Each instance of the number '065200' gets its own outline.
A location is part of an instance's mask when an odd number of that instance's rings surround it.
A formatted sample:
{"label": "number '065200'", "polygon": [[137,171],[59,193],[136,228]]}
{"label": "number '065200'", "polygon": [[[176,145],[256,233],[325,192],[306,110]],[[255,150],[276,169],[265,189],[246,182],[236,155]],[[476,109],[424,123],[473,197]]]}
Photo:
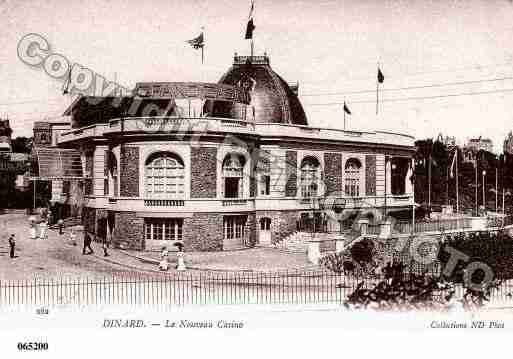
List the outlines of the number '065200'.
{"label": "number '065200'", "polygon": [[48,343],[44,342],[27,342],[25,343],[19,342],[17,346],[18,350],[23,351],[31,351],[48,350]]}

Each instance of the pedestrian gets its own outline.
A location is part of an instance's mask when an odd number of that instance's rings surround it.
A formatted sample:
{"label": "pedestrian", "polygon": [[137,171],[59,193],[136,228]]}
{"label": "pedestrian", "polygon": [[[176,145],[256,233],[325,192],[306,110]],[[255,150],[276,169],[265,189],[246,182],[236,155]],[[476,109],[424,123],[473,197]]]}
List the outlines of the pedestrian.
{"label": "pedestrian", "polygon": [[108,257],[109,256],[108,251],[108,247],[107,240],[106,237],[103,241],[103,245],[102,246],[104,253],[104,257]]}
{"label": "pedestrian", "polygon": [[169,253],[167,248],[166,247],[162,247],[161,256],[162,259],[161,260],[159,263],[159,270],[163,271],[167,271],[169,269],[168,254]]}
{"label": "pedestrian", "polygon": [[30,216],[29,218],[30,234],[30,238],[32,239],[36,239],[37,237],[37,230],[36,217],[34,216]]}
{"label": "pedestrian", "polygon": [[75,246],[77,245],[76,239],[76,235],[74,230],[72,227],[70,230],[70,235],[69,239],[72,245]]}
{"label": "pedestrian", "polygon": [[43,219],[39,224],[39,230],[40,228],[39,238],[41,239],[46,239],[47,235],[47,230],[48,224],[47,219]]}
{"label": "pedestrian", "polygon": [[9,241],[10,251],[10,258],[15,258],[15,235],[13,234],[12,233],[8,240]]}
{"label": "pedestrian", "polygon": [[[91,238],[87,231],[84,231],[84,238],[83,255],[89,254],[88,255],[95,253],[94,252],[91,247]],[[86,253],[86,249],[90,250],[88,251],[90,252]]]}
{"label": "pedestrian", "polygon": [[62,219],[59,219],[57,223],[58,225],[59,231],[59,235],[62,235],[63,234],[64,222]]}

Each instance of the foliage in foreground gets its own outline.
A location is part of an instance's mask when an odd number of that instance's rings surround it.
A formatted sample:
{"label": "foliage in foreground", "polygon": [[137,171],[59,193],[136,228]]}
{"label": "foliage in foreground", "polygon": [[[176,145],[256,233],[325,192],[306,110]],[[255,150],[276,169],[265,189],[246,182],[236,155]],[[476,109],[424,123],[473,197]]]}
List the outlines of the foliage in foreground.
{"label": "foliage in foreground", "polygon": [[477,310],[483,307],[489,300],[491,291],[499,286],[501,282],[495,281],[483,286],[482,290],[466,288],[464,295],[459,299],[455,298],[455,285],[442,279],[429,276],[411,274],[405,278],[402,264],[389,264],[383,271],[384,279],[369,289],[365,288],[365,282],[360,282],[354,292],[350,294],[344,304],[348,309],[368,309],[388,311],[405,311],[418,310],[435,311],[468,310]]}

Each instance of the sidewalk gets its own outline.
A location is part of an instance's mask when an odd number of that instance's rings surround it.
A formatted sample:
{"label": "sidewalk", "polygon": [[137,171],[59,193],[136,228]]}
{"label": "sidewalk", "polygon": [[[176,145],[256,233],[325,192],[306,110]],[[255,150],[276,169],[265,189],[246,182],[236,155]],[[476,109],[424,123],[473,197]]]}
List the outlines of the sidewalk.
{"label": "sidewalk", "polygon": [[[286,253],[272,248],[250,248],[242,250],[232,251],[208,252],[193,252],[185,253],[185,262],[188,270],[204,271],[227,272],[277,272],[318,269],[319,267],[309,263],[305,254]],[[115,250],[131,260],[139,261],[139,268],[151,268],[156,269],[160,260],[160,253],[156,252],[141,252],[121,250]],[[176,256],[174,252],[169,252],[170,263],[173,268],[176,264]],[[116,255],[116,259],[126,263],[127,259]]]}

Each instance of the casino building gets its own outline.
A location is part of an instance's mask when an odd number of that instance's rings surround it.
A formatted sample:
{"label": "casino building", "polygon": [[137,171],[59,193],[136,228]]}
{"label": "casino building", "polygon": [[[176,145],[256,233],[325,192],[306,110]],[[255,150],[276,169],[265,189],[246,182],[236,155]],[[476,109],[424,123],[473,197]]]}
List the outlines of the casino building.
{"label": "casino building", "polygon": [[50,126],[39,125],[34,130],[38,174],[34,178],[52,181],[53,200],[80,211],[86,230],[108,240],[117,247],[146,250],[181,241],[187,251],[217,251],[241,247],[275,243],[300,230],[343,232],[355,210],[364,210],[373,222],[381,220],[384,215],[412,209],[413,193],[410,181],[414,139],[408,135],[379,131],[348,131],[310,126],[297,95],[298,86],[291,86],[271,69],[269,56],[235,56],[233,65],[216,84],[202,83],[138,83],[130,97],[79,97],[64,113],[70,120],[68,129],[53,134]]}

